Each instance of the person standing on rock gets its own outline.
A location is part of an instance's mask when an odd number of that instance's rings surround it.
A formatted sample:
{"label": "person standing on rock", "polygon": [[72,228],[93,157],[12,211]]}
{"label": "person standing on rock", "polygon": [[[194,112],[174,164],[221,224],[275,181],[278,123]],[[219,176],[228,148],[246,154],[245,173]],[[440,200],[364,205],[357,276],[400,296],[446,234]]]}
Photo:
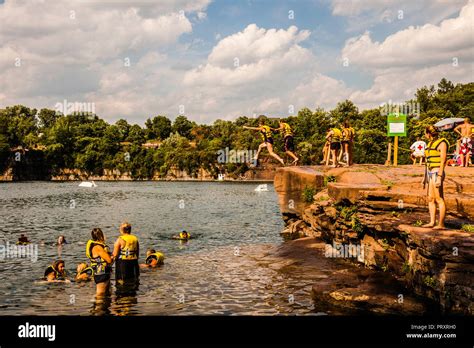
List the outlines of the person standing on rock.
{"label": "person standing on rock", "polygon": [[294,151],[295,151],[293,132],[290,125],[287,123],[282,119],[280,119],[279,122],[279,128],[274,129],[272,130],[279,131],[280,131],[284,139],[284,145],[285,153],[290,156],[293,160],[294,161],[290,164],[292,165],[296,165],[299,159],[296,155]]}
{"label": "person standing on rock", "polygon": [[273,150],[273,143],[274,143],[272,130],[269,126],[265,125],[265,121],[262,116],[259,120],[259,127],[255,127],[243,126],[244,129],[255,130],[259,131],[261,134],[263,142],[259,146],[256,154],[254,158],[255,164],[258,164],[258,160],[260,152],[263,148],[267,148],[270,155],[276,159],[283,165],[285,165],[283,159],[276,154]]}
{"label": "person standing on rock", "polygon": [[[449,143],[445,138],[439,138],[438,132],[434,126],[428,126],[425,130],[425,135],[429,142],[425,150],[426,162],[426,167],[425,176],[423,184],[428,183],[428,204],[430,216],[430,222],[422,226],[427,228],[442,229],[446,228],[444,223],[445,222],[446,208],[443,191],[443,185],[445,177],[445,170],[447,154]],[[436,204],[439,208],[439,220],[436,226]]]}
{"label": "person standing on rock", "polygon": [[474,134],[474,125],[471,124],[469,118],[465,118],[464,123],[456,127],[454,131],[460,135],[460,154],[463,167],[468,167],[470,159],[473,146],[472,143],[472,138]]}
{"label": "person standing on rock", "polygon": [[[332,167],[337,167],[339,166],[338,159],[338,155],[341,148],[342,131],[338,128],[337,127],[333,127],[326,135],[326,139],[330,141],[330,156],[332,159]],[[329,163],[329,156],[328,156],[326,164],[327,166]]]}
{"label": "person standing on rock", "polygon": [[342,133],[341,147],[342,147],[339,157],[339,161],[343,160],[349,166],[353,164],[353,145],[354,137],[355,133],[354,128],[352,128],[347,120],[343,122]]}

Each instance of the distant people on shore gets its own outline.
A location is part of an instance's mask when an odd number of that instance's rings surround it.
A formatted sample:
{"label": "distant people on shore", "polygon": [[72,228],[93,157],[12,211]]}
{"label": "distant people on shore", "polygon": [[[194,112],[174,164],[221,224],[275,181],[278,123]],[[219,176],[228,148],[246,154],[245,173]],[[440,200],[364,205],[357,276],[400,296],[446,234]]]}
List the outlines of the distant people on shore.
{"label": "distant people on shore", "polygon": [[[449,142],[444,138],[439,138],[438,132],[434,126],[428,126],[425,130],[425,136],[429,142],[425,150],[426,160],[426,164],[425,175],[423,185],[428,184],[428,190],[427,195],[430,218],[430,222],[422,226],[424,227],[438,229],[444,229],[445,225],[446,207],[444,199],[443,186],[445,178],[445,169],[447,156],[447,152],[449,148]],[[439,217],[438,224],[436,224],[436,209],[438,205],[439,211]]]}
{"label": "distant people on shore", "polygon": [[62,260],[57,260],[47,267],[44,273],[44,279],[49,282],[60,281],[65,281],[66,279],[65,262]]}
{"label": "distant people on shore", "polygon": [[414,166],[419,158],[419,164],[421,165],[425,156],[426,143],[419,137],[417,137],[415,142],[410,146],[411,153],[410,157],[413,163]]}
{"label": "distant people on shore", "polygon": [[469,118],[465,118],[463,124],[457,126],[454,130],[460,137],[458,141],[459,143],[459,154],[461,157],[461,167],[468,167],[471,159],[473,149],[474,125],[470,123]]}
{"label": "distant people on shore", "polygon": [[113,259],[110,255],[108,246],[105,243],[106,239],[105,236],[100,228],[94,228],[91,232],[91,238],[86,245],[86,255],[90,261],[90,267],[92,268],[94,280],[96,284],[96,296],[102,296],[110,294],[110,280],[111,276]]}
{"label": "distant people on shore", "polygon": [[294,136],[291,126],[282,119],[280,119],[279,122],[279,128],[274,129],[272,130],[279,131],[280,131],[282,136],[283,136],[284,142],[284,149],[286,154],[290,156],[293,160],[293,162],[289,165],[296,165],[299,159],[296,155],[295,153]]}
{"label": "distant people on shore", "polygon": [[275,153],[273,147],[274,141],[271,127],[265,125],[265,121],[262,116],[259,120],[259,127],[255,127],[243,126],[244,129],[255,130],[259,131],[261,134],[263,142],[259,146],[256,154],[254,158],[255,164],[258,165],[258,159],[261,151],[265,148],[268,150],[269,154],[283,165],[285,165],[283,159]]}
{"label": "distant people on shore", "polygon": [[115,261],[115,275],[116,283],[120,285],[127,284],[137,283],[139,279],[139,265],[138,261],[139,253],[139,242],[137,237],[131,233],[133,227],[127,222],[123,222],[120,226],[120,235],[117,239],[114,245],[113,257]]}

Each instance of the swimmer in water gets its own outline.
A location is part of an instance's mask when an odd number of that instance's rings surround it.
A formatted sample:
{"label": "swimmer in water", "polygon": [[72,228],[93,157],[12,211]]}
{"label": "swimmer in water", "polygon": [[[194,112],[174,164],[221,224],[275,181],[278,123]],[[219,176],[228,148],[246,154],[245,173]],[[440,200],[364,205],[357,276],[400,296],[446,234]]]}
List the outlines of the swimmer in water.
{"label": "swimmer in water", "polygon": [[153,268],[164,264],[164,255],[160,252],[156,252],[156,250],[154,249],[148,249],[146,255],[146,257],[145,264],[140,264],[140,267],[144,268],[151,267]]}
{"label": "swimmer in water", "polygon": [[26,245],[30,243],[30,240],[29,242],[28,237],[23,234],[21,234],[18,240],[17,245]]}
{"label": "swimmer in water", "polygon": [[191,236],[187,231],[183,230],[183,231],[178,234],[180,235],[177,235],[173,236],[173,239],[186,240],[192,239],[191,238]]}
{"label": "swimmer in water", "polygon": [[64,236],[62,235],[60,235],[57,240],[57,244],[58,246],[66,244],[68,244]]}
{"label": "swimmer in water", "polygon": [[65,264],[63,260],[57,260],[47,267],[44,273],[44,279],[48,281],[49,282],[58,281],[62,281],[66,280],[66,277]]}
{"label": "swimmer in water", "polygon": [[77,267],[77,271],[75,279],[77,281],[89,281],[92,279],[93,273],[93,269],[85,263],[79,263]]}

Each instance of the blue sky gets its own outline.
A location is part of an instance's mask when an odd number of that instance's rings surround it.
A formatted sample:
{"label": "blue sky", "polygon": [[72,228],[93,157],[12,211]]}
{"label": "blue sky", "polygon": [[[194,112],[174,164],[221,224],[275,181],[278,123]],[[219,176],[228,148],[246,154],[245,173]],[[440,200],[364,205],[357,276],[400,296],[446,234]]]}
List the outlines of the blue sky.
{"label": "blue sky", "polygon": [[404,101],[410,99],[418,87],[437,83],[443,76],[457,82],[473,82],[473,38],[471,21],[474,13],[474,0],[401,0],[397,1],[353,0],[224,0],[108,1],[0,0],[0,82],[0,107],[20,103],[37,108],[52,107],[62,101],[94,103],[98,114],[110,121],[125,118],[133,122],[143,123],[146,118],[159,114],[174,118],[180,111],[197,122],[210,123],[219,118],[232,119],[242,115],[264,114],[285,116],[303,107],[332,109],[340,100],[351,99],[362,109],[374,107],[389,101]]}

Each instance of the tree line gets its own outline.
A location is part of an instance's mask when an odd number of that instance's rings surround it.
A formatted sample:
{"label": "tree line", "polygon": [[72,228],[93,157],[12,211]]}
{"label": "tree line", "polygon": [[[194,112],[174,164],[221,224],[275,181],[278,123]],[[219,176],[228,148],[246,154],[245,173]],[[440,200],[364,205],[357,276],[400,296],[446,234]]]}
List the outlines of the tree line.
{"label": "tree line", "polygon": [[[36,155],[47,175],[56,175],[63,169],[79,169],[90,174],[102,175],[104,169],[116,169],[123,173],[128,171],[134,179],[150,179],[155,173],[164,178],[173,168],[185,171],[192,176],[197,176],[200,169],[204,169],[216,177],[220,172],[235,178],[249,170],[249,163],[217,163],[217,151],[227,148],[239,150],[256,149],[261,141],[258,135],[242,128],[243,125],[257,126],[257,119],[243,116],[231,121],[218,119],[211,125],[201,124],[191,121],[184,115],[178,115],[173,122],[167,116],[159,115],[147,119],[144,125],[130,124],[123,118],[111,125],[95,114],[83,113],[62,114],[47,108],[39,110],[21,105],[13,105],[0,110],[0,167],[2,171],[15,165],[15,154],[19,148],[27,148],[26,157]],[[327,130],[347,119],[355,129],[354,162],[359,163],[383,164],[387,156],[387,122],[382,107],[360,111],[351,100],[343,100],[332,110],[302,108],[296,115],[286,117],[287,122],[294,128],[296,149],[302,165],[318,164],[321,159]],[[419,114],[408,116],[408,136],[400,138],[400,146],[405,149],[424,134],[424,128],[446,117],[468,117],[474,121],[474,83],[455,84],[443,78],[436,86],[425,86],[418,89],[413,99],[405,102],[419,105]],[[399,164],[410,163],[408,151],[402,151],[399,157]],[[275,135],[277,153],[283,153],[283,146],[280,135]],[[278,120],[270,115],[266,124],[278,128]],[[444,134],[452,144],[456,139],[452,132]],[[158,143],[160,147],[143,147],[147,143]]]}

